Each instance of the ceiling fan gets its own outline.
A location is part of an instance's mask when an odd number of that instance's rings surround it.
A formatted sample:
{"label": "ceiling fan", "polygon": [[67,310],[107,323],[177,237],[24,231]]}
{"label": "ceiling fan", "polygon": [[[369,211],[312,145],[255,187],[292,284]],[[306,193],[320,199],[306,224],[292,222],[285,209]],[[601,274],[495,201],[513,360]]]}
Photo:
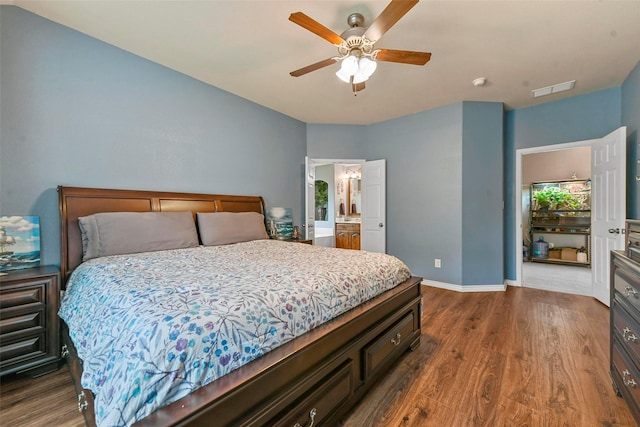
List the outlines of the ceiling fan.
{"label": "ceiling fan", "polygon": [[321,37],[334,45],[338,48],[338,56],[332,57],[307,66],[291,72],[291,76],[298,77],[333,64],[342,60],[341,68],[336,74],[340,79],[350,84],[354,95],[365,88],[365,81],[374,73],[378,61],[392,62],[416,65],[425,65],[430,59],[432,53],[412,51],[374,48],[374,44],[413,7],[417,4],[419,0],[392,0],[390,3],[368,28],[363,28],[364,20],[363,14],[357,13],[350,14],[347,20],[350,28],[339,35],[301,12],[295,12],[290,15],[289,20]]}

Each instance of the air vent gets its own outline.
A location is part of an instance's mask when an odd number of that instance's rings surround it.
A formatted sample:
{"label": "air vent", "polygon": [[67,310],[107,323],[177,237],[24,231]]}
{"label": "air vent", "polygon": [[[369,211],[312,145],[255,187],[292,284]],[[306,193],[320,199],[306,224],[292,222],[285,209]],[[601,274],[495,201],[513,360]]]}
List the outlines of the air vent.
{"label": "air vent", "polygon": [[532,95],[534,98],[547,95],[558,93],[564,91],[570,90],[574,88],[576,80],[566,82],[557,84],[533,90],[532,91]]}

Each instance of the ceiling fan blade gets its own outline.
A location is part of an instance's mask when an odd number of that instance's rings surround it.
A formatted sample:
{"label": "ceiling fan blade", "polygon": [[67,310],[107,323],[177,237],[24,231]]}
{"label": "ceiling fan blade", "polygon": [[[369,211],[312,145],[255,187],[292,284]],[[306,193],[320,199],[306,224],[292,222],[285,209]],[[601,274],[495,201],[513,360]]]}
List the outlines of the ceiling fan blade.
{"label": "ceiling fan blade", "polygon": [[361,82],[356,84],[352,83],[352,90],[354,94],[365,89],[365,82]]}
{"label": "ceiling fan blade", "polygon": [[366,38],[374,42],[380,39],[385,32],[387,31],[412,8],[417,4],[419,0],[392,0],[391,2],[368,28],[364,35]]}
{"label": "ceiling fan blade", "polygon": [[380,61],[401,63],[415,65],[424,65],[431,59],[431,53],[427,52],[408,51],[404,50],[382,49],[378,49],[375,58]]}
{"label": "ceiling fan blade", "polygon": [[319,23],[302,12],[295,12],[290,15],[289,20],[312,32],[335,45],[339,45],[344,42],[343,38],[328,28]]}
{"label": "ceiling fan blade", "polygon": [[337,58],[329,58],[318,62],[299,69],[294,71],[290,72],[290,75],[294,77],[298,77],[308,73],[333,64],[337,61]]}

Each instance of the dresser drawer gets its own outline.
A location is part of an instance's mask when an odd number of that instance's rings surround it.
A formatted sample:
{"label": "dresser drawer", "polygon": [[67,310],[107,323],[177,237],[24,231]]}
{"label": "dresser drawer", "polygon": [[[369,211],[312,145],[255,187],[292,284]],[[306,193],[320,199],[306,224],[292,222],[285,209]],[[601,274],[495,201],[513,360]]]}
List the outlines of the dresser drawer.
{"label": "dresser drawer", "polygon": [[313,387],[313,391],[284,415],[278,418],[273,424],[275,426],[290,427],[296,425],[304,426],[315,425],[321,425],[323,421],[331,415],[333,411],[350,398],[354,392],[355,384],[355,370],[353,361],[349,360],[335,370]]}
{"label": "dresser drawer", "polygon": [[620,302],[615,299],[612,307],[613,313],[613,325],[614,335],[619,339],[622,346],[626,347],[626,351],[631,355],[633,360],[640,361],[640,326],[630,315],[624,307],[624,302]]}
{"label": "dresser drawer", "polygon": [[364,349],[364,372],[366,378],[380,366],[381,366],[390,355],[399,349],[406,349],[406,345],[401,345],[409,342],[414,330],[414,316],[412,312],[401,319]]}
{"label": "dresser drawer", "polygon": [[44,333],[36,335],[13,342],[7,343],[3,340],[2,346],[0,346],[0,369],[4,369],[14,364],[27,362],[31,359],[38,359],[46,355],[47,351],[46,342]]}
{"label": "dresser drawer", "polygon": [[640,231],[630,231],[627,237],[627,242],[626,255],[630,258],[635,261],[640,261]]}
{"label": "dresser drawer", "polygon": [[640,270],[634,263],[615,254],[613,260],[613,266],[612,264],[613,273],[612,277],[613,283],[611,284],[614,298],[617,298],[625,302],[629,309],[630,314],[634,317],[640,317]]}
{"label": "dresser drawer", "polygon": [[629,358],[616,338],[614,340],[612,351],[612,359],[611,361],[612,367],[611,371],[612,377],[620,392],[623,396],[636,420],[640,420],[640,375],[634,364],[630,362]]}

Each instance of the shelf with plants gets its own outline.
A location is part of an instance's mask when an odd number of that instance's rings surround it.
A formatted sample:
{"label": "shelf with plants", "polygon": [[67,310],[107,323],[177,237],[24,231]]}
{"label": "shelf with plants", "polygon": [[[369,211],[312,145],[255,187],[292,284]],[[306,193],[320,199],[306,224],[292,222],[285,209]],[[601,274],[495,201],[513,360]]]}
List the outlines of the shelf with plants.
{"label": "shelf with plants", "polygon": [[587,179],[571,179],[573,180],[537,182],[531,184],[530,193],[529,236],[531,242],[536,242],[541,236],[550,243],[567,243],[563,239],[554,235],[576,236],[576,246],[584,248],[588,262],[578,262],[574,260],[546,259],[531,259],[537,262],[545,262],[575,265],[590,265],[591,253],[591,243],[590,239],[591,229],[591,180]]}

